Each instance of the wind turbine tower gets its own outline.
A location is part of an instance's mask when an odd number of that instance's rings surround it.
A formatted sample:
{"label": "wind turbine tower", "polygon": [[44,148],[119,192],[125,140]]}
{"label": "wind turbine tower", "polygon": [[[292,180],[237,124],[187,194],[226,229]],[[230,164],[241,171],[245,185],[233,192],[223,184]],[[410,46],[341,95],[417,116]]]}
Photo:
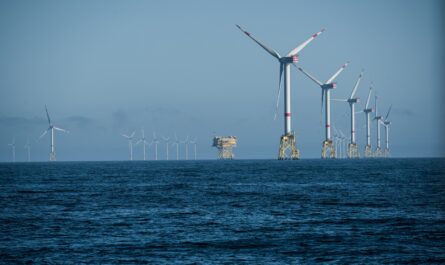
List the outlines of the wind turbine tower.
{"label": "wind turbine tower", "polygon": [[366,104],[364,109],[363,112],[365,113],[366,121],[366,137],[365,156],[367,158],[372,157],[372,150],[370,132],[370,128],[371,124],[370,123],[370,112],[371,114],[374,110],[373,109],[368,107],[369,105],[371,93],[372,93],[373,85],[371,84],[367,98]]}
{"label": "wind turbine tower", "polygon": [[188,148],[189,140],[189,136],[187,136],[185,140],[180,143],[183,143],[185,146],[185,160],[188,160]]}
{"label": "wind turbine tower", "polygon": [[174,135],[175,141],[171,144],[176,145],[176,160],[179,160],[179,147],[180,141],[179,141],[177,136],[176,133]]}
{"label": "wind turbine tower", "polygon": [[284,71],[284,133],[280,139],[279,155],[278,160],[291,159],[299,159],[300,153],[296,145],[296,138],[291,126],[291,93],[290,70],[290,65],[298,62],[298,53],[302,50],[319,35],[325,30],[323,29],[315,34],[292,50],[285,56],[281,57],[279,53],[259,41],[248,32],[243,29],[238,25],[236,25],[242,32],[254,41],[270,54],[278,60],[280,65],[279,80],[275,113],[275,117],[276,119],[280,94],[281,84],[281,79]]}
{"label": "wind turbine tower", "polygon": [[156,136],[156,134],[157,133],[153,132],[153,137],[152,144],[156,145],[155,146],[155,160],[158,160],[158,147],[157,149],[159,142],[159,141]]}
{"label": "wind turbine tower", "polygon": [[332,83],[335,79],[347,66],[350,62],[347,62],[341,66],[334,75],[330,77],[327,81],[323,83],[308,73],[299,66],[298,69],[309,78],[321,87],[321,103],[323,108],[323,103],[325,103],[325,139],[322,144],[322,149],[321,156],[323,159],[328,158],[336,158],[334,145],[331,137],[330,106],[330,90],[336,87],[336,83]]}
{"label": "wind turbine tower", "polygon": [[391,124],[391,123],[388,119],[392,106],[392,104],[389,108],[384,120],[383,123],[385,130],[385,137],[386,135],[385,142],[385,148],[383,153],[385,157],[389,157],[390,156],[389,141],[389,128]]}
{"label": "wind turbine tower", "polygon": [[7,145],[11,147],[12,157],[12,162],[15,162],[16,159],[15,156],[16,158],[15,154],[16,148],[15,141],[15,137],[13,137],[12,142],[9,144]]}
{"label": "wind turbine tower", "polygon": [[142,138],[136,142],[136,146],[137,145],[142,142],[143,146],[143,159],[145,162],[146,158],[146,145],[148,145],[149,144],[146,139],[145,136],[145,132],[143,128],[141,131],[142,134]]}
{"label": "wind turbine tower", "polygon": [[378,98],[376,94],[375,99],[375,116],[374,120],[376,121],[377,135],[377,146],[374,153],[374,157],[380,157],[382,156],[381,143],[380,130],[380,126],[382,122],[382,116],[378,116],[377,101]]}
{"label": "wind turbine tower", "polygon": [[162,138],[166,143],[166,160],[169,160],[169,141],[170,137],[167,136],[167,137],[162,136]]}
{"label": "wind turbine tower", "polygon": [[26,150],[27,148],[27,161],[30,162],[31,150],[31,146],[29,140],[29,136],[27,139],[27,142],[25,146],[24,147]]}
{"label": "wind turbine tower", "polygon": [[195,138],[191,141],[189,142],[194,145],[194,160],[196,160],[197,154],[197,147],[196,142],[197,144],[197,138]]}
{"label": "wind turbine tower", "polygon": [[359,152],[358,147],[356,141],[355,120],[355,105],[358,101],[359,103],[359,98],[354,96],[356,92],[360,82],[363,75],[363,70],[362,70],[355,85],[349,98],[347,99],[332,99],[336,101],[341,101],[348,102],[351,110],[351,134],[350,138],[351,140],[348,146],[348,158],[359,158]]}
{"label": "wind turbine tower", "polygon": [[129,149],[130,161],[134,160],[133,159],[133,141],[135,133],[135,131],[133,131],[131,135],[122,134],[122,136],[128,140],[129,145]]}
{"label": "wind turbine tower", "polygon": [[45,104],[45,108],[48,122],[49,126],[47,130],[45,130],[41,136],[38,138],[40,139],[46,135],[48,131],[51,131],[51,137],[50,148],[49,161],[56,161],[55,142],[55,135],[54,130],[56,130],[68,133],[68,131],[64,129],[54,126],[51,121],[48,111],[47,107]]}

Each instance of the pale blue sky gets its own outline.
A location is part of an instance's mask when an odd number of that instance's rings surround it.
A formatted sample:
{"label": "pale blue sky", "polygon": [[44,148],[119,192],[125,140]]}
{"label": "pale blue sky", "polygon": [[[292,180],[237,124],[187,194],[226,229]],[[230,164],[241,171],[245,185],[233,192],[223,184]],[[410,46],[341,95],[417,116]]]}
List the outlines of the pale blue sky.
{"label": "pale blue sky", "polygon": [[[48,160],[49,138],[34,142],[47,127],[44,109],[46,103],[55,124],[71,131],[68,135],[56,134],[58,160],[124,160],[128,158],[127,142],[119,134],[145,128],[149,136],[154,129],[159,135],[172,135],[175,131],[182,140],[188,135],[198,138],[198,158],[214,158],[216,151],[210,147],[213,134],[236,135],[240,141],[235,153],[240,158],[276,158],[279,138],[283,130],[281,101],[279,118],[274,122],[273,116],[279,66],[277,61],[239,31],[234,24],[239,24],[283,55],[323,27],[327,30],[300,54],[300,65],[321,79],[327,79],[346,59],[352,62],[337,80],[338,85],[332,94],[333,99],[349,96],[361,68],[366,69],[358,93],[362,100],[356,107],[362,110],[370,82],[374,82],[380,101],[379,108],[383,113],[393,103],[391,135],[391,146],[394,156],[438,156],[444,154],[442,101],[445,95],[440,87],[443,81],[444,53],[443,4],[439,1],[404,0],[348,1],[3,1],[0,5],[0,161],[9,161],[11,156],[7,145],[15,136],[17,145],[17,160],[26,160],[26,153],[23,147],[29,135],[33,144],[32,156],[34,160]],[[293,126],[303,158],[319,157],[323,135],[320,120],[320,89],[298,71],[292,68]],[[348,104],[332,103],[332,124],[346,133],[349,129]],[[364,115],[357,115],[358,142],[361,149],[364,144]],[[165,157],[163,143],[159,148],[159,157]],[[137,146],[134,155],[140,159],[142,150]],[[375,127],[372,127],[372,141],[375,146]]]}

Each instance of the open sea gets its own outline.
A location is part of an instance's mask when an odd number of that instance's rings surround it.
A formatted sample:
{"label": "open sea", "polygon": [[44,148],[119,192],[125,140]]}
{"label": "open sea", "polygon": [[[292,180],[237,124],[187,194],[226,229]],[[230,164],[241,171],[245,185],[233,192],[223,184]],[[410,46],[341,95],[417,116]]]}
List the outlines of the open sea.
{"label": "open sea", "polygon": [[254,160],[215,161],[79,162],[33,163],[0,163],[0,264],[314,264],[445,264],[445,159],[383,159],[331,160],[309,159],[296,161]]}

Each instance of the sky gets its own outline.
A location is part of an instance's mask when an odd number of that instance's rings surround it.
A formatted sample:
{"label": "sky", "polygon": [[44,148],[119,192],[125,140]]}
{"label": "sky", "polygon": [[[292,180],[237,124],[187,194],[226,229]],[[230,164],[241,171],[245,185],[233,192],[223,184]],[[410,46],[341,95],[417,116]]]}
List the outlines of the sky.
{"label": "sky", "polygon": [[[322,28],[327,29],[299,54],[299,66],[324,81],[349,59],[350,64],[337,79],[337,86],[331,93],[331,98],[345,98],[349,96],[360,71],[364,68],[364,76],[357,92],[362,101],[355,108],[363,109],[371,81],[379,98],[378,104],[379,112],[384,115],[391,104],[390,148],[393,157],[431,157],[444,156],[445,146],[443,139],[444,123],[442,101],[445,97],[442,86],[444,69],[444,5],[438,0],[384,0],[246,1],[112,1],[46,1],[2,0],[0,6],[0,162],[12,161],[11,149],[8,145],[15,137],[17,161],[26,161],[25,143],[30,139],[32,161],[47,161],[49,151],[49,135],[38,139],[48,126],[45,113],[45,103],[55,126],[68,129],[69,133],[56,132],[56,153],[59,161],[126,160],[129,156],[127,140],[120,135],[136,131],[136,138],[140,138],[143,127],[150,142],[155,131],[157,138],[177,136],[179,140],[196,139],[198,159],[216,159],[216,149],[211,146],[213,135],[234,135],[239,139],[234,155],[240,159],[272,159],[277,158],[279,139],[284,129],[281,97],[278,119],[274,120],[275,97],[277,93],[279,65],[277,61],[235,27],[237,23],[281,54],[285,54]],[[321,89],[294,67],[291,71],[292,105],[292,129],[296,132],[301,158],[319,158],[324,137],[320,113]],[[332,125],[346,134],[349,130],[349,105],[343,102],[332,102]],[[362,153],[365,143],[364,114],[357,114],[357,142]],[[166,159],[166,145],[162,140],[158,147],[158,158]],[[142,159],[142,145],[134,146],[134,159]],[[372,145],[376,145],[376,128],[373,122],[371,135]],[[179,157],[184,160],[185,145],[181,144]],[[152,145],[148,151],[149,160],[154,158]],[[170,143],[170,157],[177,155]],[[191,144],[188,156],[193,157]],[[385,137],[382,128],[382,146]]]}

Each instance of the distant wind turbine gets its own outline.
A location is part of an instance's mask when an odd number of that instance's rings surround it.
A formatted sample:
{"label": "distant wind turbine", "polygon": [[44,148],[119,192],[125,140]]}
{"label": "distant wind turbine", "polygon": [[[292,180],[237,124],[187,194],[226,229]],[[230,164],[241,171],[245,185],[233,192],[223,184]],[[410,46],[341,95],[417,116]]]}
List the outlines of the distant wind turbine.
{"label": "distant wind turbine", "polygon": [[24,147],[26,150],[27,148],[27,156],[28,160],[26,161],[30,162],[31,152],[31,147],[29,139],[29,137],[27,138],[27,142]]}
{"label": "distant wind turbine", "polygon": [[41,136],[38,138],[40,139],[44,137],[47,133],[47,132],[51,131],[51,139],[50,146],[51,150],[49,156],[49,161],[56,161],[55,142],[55,135],[54,130],[60,131],[68,133],[70,132],[66,130],[55,126],[54,126],[51,121],[48,110],[46,105],[45,104],[45,108],[48,122],[49,126],[47,130],[45,130]]}
{"label": "distant wind turbine", "polygon": [[189,140],[189,136],[187,136],[185,140],[180,143],[186,144],[185,145],[185,160],[188,160],[188,148]]}
{"label": "distant wind turbine", "polygon": [[144,129],[141,129],[142,137],[142,138],[137,141],[136,144],[137,146],[140,143],[144,144],[143,145],[143,159],[145,162],[146,158],[146,145],[150,144],[146,141]]}
{"label": "distant wind turbine", "polygon": [[15,137],[13,137],[12,142],[7,145],[11,147],[12,157],[12,162],[15,162],[16,158],[15,157],[15,152],[16,148],[15,141]]}
{"label": "distant wind turbine", "polygon": [[329,158],[335,158],[335,151],[331,137],[331,127],[330,110],[331,112],[330,105],[330,90],[336,87],[336,83],[332,83],[337,77],[347,66],[349,62],[344,63],[327,81],[323,83],[308,73],[302,68],[298,66],[298,69],[310,79],[320,86],[322,90],[321,91],[321,107],[323,107],[323,102],[325,105],[325,139],[322,144],[322,152],[321,158],[328,158],[327,154],[329,151]]}
{"label": "distant wind turbine", "polygon": [[355,104],[360,101],[358,97],[354,97],[361,80],[363,75],[363,69],[362,69],[357,80],[350,96],[348,99],[332,99],[335,101],[343,101],[349,103],[349,104],[351,111],[351,126],[350,124],[351,130],[351,135],[350,137],[351,141],[348,146],[348,157],[351,158],[359,158],[359,154],[358,147],[356,141],[355,119]]}
{"label": "distant wind turbine", "polygon": [[157,146],[158,148],[159,141],[156,136],[156,134],[157,133],[153,132],[153,137],[152,144],[156,145],[155,146],[155,160],[158,160],[158,151]]}
{"label": "distant wind turbine", "polygon": [[380,127],[382,120],[382,116],[378,115],[377,100],[378,98],[376,94],[375,97],[375,115],[374,120],[376,121],[377,137],[377,146],[375,150],[374,155],[375,157],[379,157],[382,155],[381,146]]}
{"label": "distant wind turbine", "polygon": [[390,105],[390,106],[383,122],[383,124],[385,128],[385,132],[386,138],[385,137],[386,143],[384,152],[384,156],[386,157],[390,156],[389,141],[389,128],[391,124],[391,123],[388,119],[390,113],[392,108],[392,105]]}
{"label": "distant wind turbine", "polygon": [[195,137],[194,139],[189,142],[194,145],[194,160],[196,160],[197,154],[197,148],[196,146],[197,142],[197,138]]}
{"label": "distant wind turbine", "polygon": [[133,141],[135,133],[135,131],[133,131],[131,135],[122,134],[122,136],[128,140],[129,145],[129,149],[130,161],[134,160],[133,159]]}
{"label": "distant wind turbine", "polygon": [[166,160],[169,160],[169,143],[170,137],[166,136],[168,137],[162,136],[162,138],[166,143]]}
{"label": "distant wind turbine", "polygon": [[179,160],[179,148],[180,142],[176,134],[175,132],[174,137],[175,139],[173,143],[171,144],[176,145],[176,160]]}

